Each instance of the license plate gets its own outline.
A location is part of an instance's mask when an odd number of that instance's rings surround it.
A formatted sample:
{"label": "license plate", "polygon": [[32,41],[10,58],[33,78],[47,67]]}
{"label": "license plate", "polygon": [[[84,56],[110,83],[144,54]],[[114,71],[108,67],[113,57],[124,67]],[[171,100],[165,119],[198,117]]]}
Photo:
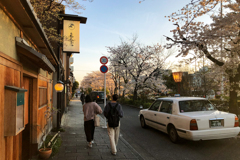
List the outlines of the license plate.
{"label": "license plate", "polygon": [[223,125],[223,120],[210,120],[210,127],[222,127]]}

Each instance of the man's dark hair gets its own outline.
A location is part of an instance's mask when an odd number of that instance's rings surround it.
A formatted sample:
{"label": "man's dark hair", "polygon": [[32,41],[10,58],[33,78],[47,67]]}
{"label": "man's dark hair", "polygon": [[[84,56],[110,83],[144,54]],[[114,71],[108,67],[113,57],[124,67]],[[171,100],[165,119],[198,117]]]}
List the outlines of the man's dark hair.
{"label": "man's dark hair", "polygon": [[86,103],[91,102],[92,102],[92,99],[90,95],[87,95],[85,99]]}
{"label": "man's dark hair", "polygon": [[117,101],[118,100],[118,96],[119,95],[115,94],[112,96],[113,100],[113,101]]}

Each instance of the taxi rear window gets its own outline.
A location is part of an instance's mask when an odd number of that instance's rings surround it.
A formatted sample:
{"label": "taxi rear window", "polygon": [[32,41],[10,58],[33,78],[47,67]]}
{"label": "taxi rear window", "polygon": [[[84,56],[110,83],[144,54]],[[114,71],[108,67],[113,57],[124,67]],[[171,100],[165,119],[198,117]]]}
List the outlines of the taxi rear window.
{"label": "taxi rear window", "polygon": [[181,113],[188,112],[204,111],[212,111],[217,110],[213,104],[212,104],[207,100],[187,100],[185,101],[179,101],[179,109]]}
{"label": "taxi rear window", "polygon": [[104,95],[104,92],[99,92],[99,95],[102,96]]}

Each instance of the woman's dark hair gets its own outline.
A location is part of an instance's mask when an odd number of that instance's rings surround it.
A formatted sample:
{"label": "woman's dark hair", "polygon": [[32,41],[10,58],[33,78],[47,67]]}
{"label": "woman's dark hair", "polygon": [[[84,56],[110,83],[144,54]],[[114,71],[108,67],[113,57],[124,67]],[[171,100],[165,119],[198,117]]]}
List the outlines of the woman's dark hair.
{"label": "woman's dark hair", "polygon": [[91,102],[92,102],[92,99],[90,95],[87,95],[85,99],[86,103]]}
{"label": "woman's dark hair", "polygon": [[113,100],[113,101],[117,101],[118,100],[118,96],[119,95],[115,94],[112,96]]}

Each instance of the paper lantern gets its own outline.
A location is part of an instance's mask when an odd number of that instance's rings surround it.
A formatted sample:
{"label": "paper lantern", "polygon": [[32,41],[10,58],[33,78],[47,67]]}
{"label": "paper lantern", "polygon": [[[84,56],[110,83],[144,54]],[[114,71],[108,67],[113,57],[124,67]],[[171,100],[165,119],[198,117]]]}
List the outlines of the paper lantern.
{"label": "paper lantern", "polygon": [[62,92],[64,88],[64,86],[63,82],[59,80],[57,83],[57,85],[56,83],[54,87],[57,92]]}
{"label": "paper lantern", "polygon": [[181,82],[182,80],[182,72],[173,72],[172,74],[175,82],[178,83],[176,82]]}

